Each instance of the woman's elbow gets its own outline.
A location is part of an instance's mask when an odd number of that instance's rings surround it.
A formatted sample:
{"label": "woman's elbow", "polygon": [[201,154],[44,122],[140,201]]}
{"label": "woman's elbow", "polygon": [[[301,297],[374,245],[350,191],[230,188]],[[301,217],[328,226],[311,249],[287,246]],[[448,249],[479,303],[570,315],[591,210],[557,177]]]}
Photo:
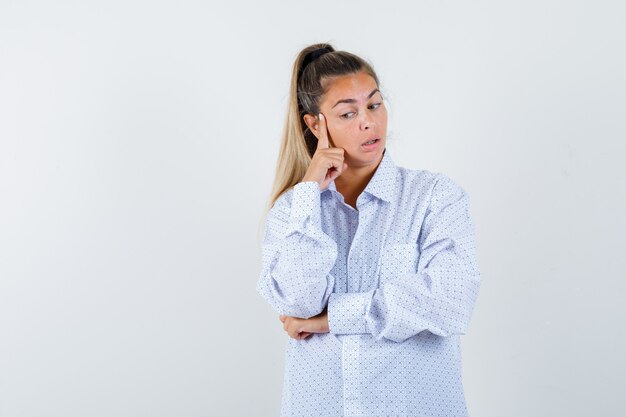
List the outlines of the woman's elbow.
{"label": "woman's elbow", "polygon": [[273,308],[276,312],[283,315],[305,319],[315,316],[322,312],[325,307],[325,303],[323,303],[323,296],[316,295],[309,292],[299,291],[292,291],[288,292],[284,291],[278,286],[269,284],[263,286],[261,283],[257,286],[257,290],[260,294]]}

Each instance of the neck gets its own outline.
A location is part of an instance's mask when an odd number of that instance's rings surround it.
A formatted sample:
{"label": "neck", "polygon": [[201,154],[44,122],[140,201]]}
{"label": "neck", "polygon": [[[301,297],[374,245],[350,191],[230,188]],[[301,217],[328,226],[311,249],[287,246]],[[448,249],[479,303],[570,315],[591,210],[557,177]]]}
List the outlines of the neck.
{"label": "neck", "polygon": [[355,201],[358,196],[364,190],[374,174],[382,158],[375,163],[362,166],[357,166],[349,165],[348,169],[341,174],[334,182],[337,190],[343,195],[345,199]]}

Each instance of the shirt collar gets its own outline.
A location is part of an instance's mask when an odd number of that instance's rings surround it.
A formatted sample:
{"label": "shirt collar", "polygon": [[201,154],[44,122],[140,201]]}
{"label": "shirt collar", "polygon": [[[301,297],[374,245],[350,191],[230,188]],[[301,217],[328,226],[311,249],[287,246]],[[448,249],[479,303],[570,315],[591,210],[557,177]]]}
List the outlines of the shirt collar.
{"label": "shirt collar", "polygon": [[[395,198],[396,182],[396,177],[398,168],[391,156],[389,150],[385,148],[382,158],[375,172],[363,192],[364,192],[391,203]],[[326,190],[332,190],[338,193],[334,181],[331,181]]]}

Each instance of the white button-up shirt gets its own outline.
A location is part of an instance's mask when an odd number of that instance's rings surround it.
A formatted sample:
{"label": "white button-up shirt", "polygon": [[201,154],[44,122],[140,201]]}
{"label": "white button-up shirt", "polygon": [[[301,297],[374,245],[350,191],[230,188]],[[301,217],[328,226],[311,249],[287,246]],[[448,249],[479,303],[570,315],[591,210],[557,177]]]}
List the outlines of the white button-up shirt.
{"label": "white button-up shirt", "polygon": [[386,148],[382,159],[369,183],[357,200],[356,209],[347,204],[332,182],[321,192],[316,181],[300,182],[281,195],[268,213],[262,245],[262,266],[256,289],[278,314],[306,318],[317,315],[328,305],[329,333],[315,333],[303,340],[287,339],[281,417],[337,417],[468,416],[462,385],[460,335],[466,334],[480,286],[480,279],[468,193],[445,174],[396,166]]}

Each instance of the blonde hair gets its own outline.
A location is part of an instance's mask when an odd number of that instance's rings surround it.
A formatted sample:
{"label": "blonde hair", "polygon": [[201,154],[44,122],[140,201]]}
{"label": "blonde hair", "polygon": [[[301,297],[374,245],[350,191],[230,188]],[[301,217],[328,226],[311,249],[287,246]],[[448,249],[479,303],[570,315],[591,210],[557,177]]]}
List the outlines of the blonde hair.
{"label": "blonde hair", "polygon": [[[306,47],[298,54],[293,67],[290,87],[288,108],[277,162],[272,190],[267,208],[269,210],[282,194],[300,181],[304,177],[317,146],[317,139],[302,119],[305,114],[317,115],[320,111],[320,102],[329,82],[334,77],[361,72],[365,72],[371,76],[379,87],[379,80],[371,65],[361,57],[345,51],[336,51],[329,43],[318,43]],[[323,48],[330,51],[313,60],[301,70],[302,65],[310,52]]]}
{"label": "blonde hair", "polygon": [[[317,147],[317,139],[304,122],[303,115],[308,114],[317,116],[320,111],[320,102],[330,81],[336,77],[361,72],[365,72],[375,80],[376,84],[380,89],[379,80],[371,64],[364,59],[354,54],[344,51],[337,51],[330,43],[317,43],[306,47],[299,52],[295,60],[292,71],[287,112],[278,156],[276,165],[272,190],[264,212],[263,220],[269,211],[282,194],[301,181],[306,172]],[[329,51],[318,51],[323,48]]]}

